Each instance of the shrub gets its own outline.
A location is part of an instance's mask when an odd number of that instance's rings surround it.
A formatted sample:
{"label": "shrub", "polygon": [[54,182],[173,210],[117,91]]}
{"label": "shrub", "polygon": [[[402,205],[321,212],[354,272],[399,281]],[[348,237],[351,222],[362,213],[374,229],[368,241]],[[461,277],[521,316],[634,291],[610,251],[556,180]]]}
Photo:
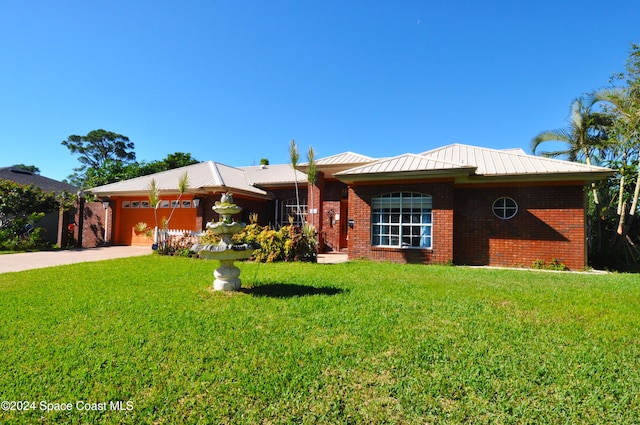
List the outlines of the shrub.
{"label": "shrub", "polygon": [[553,258],[548,266],[544,260],[535,260],[533,264],[532,263],[532,268],[537,269],[545,270],[549,270],[566,271],[567,269],[566,265],[555,258]]}
{"label": "shrub", "polygon": [[[303,227],[291,225],[281,227],[278,231],[268,226],[262,226],[254,222],[245,227],[243,231],[233,236],[232,241],[239,244],[257,244],[261,247],[255,250],[252,257],[254,261],[263,262],[298,261],[317,261],[316,249],[317,243],[313,226],[305,225]],[[219,243],[220,238],[208,230],[200,239],[200,244],[215,244]]]}
{"label": "shrub", "polygon": [[11,220],[3,219],[3,226],[0,226],[0,250],[15,251],[21,251],[45,248],[47,244],[42,241],[42,233],[44,229],[38,227],[34,227],[30,224],[39,220],[44,214],[39,214],[35,213],[26,218],[17,217]]}
{"label": "shrub", "polygon": [[0,179],[0,249],[7,250],[24,250],[42,247],[41,238],[42,229],[35,228],[36,223],[47,213],[55,210],[58,205],[54,193],[45,192],[32,185],[23,185],[10,181]]}

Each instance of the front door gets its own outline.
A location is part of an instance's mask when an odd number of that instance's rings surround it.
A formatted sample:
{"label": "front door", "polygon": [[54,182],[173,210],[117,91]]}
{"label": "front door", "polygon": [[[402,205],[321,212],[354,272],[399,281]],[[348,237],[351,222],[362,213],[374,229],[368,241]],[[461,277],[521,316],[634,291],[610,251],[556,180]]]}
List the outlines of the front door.
{"label": "front door", "polygon": [[342,250],[346,250],[348,246],[347,247],[348,239],[348,200],[343,198],[340,202],[340,226],[339,249]]}

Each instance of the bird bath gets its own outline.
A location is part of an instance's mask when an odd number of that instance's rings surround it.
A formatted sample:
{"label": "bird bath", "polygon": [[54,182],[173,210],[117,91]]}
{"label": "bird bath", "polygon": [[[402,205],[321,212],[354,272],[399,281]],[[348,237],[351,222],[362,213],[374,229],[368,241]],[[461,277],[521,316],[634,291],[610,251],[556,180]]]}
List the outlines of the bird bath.
{"label": "bird bath", "polygon": [[226,193],[222,195],[220,202],[216,202],[212,209],[221,216],[219,222],[211,222],[207,223],[207,228],[213,233],[220,237],[220,242],[217,244],[209,244],[198,246],[193,248],[201,258],[209,260],[216,260],[220,261],[220,267],[214,271],[214,275],[215,279],[213,283],[214,290],[229,291],[237,291],[241,288],[240,269],[233,265],[234,261],[248,259],[259,246],[251,244],[234,244],[231,240],[234,234],[241,232],[245,227],[246,223],[232,221],[231,216],[241,212],[242,208],[233,203],[233,198],[231,193]]}

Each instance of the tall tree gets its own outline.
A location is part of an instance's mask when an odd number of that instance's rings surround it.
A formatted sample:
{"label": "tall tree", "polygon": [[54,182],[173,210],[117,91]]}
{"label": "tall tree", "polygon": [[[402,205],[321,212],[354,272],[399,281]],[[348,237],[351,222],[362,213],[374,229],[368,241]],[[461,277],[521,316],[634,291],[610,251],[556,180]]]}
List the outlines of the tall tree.
{"label": "tall tree", "polygon": [[73,135],[69,136],[68,139],[60,142],[69,149],[72,154],[79,154],[79,160],[82,165],[78,171],[82,171],[89,167],[96,168],[100,168],[109,160],[127,163],[135,161],[136,157],[134,150],[134,143],[130,141],[128,137],[112,132],[100,129],[89,132],[86,136]]}
{"label": "tall tree", "polygon": [[72,135],[60,143],[69,149],[72,154],[79,154],[78,159],[82,166],[74,169],[76,174],[69,176],[70,180],[80,184],[81,187],[87,187],[85,174],[88,169],[98,170],[102,170],[107,166],[121,167],[135,161],[136,157],[134,150],[134,143],[130,141],[128,137],[112,132],[100,129],[89,132],[86,136]]}
{"label": "tall tree", "polygon": [[[613,142],[612,152],[619,168],[618,207],[617,206],[618,223],[614,240],[614,247],[624,246],[629,257],[637,261],[640,257],[640,250],[630,236],[629,232],[635,220],[638,210],[638,200],[640,196],[640,46],[632,43],[631,51],[626,63],[626,71],[615,75],[611,81],[614,86],[600,91],[595,94],[595,99],[603,104],[604,111],[612,114],[614,119],[609,131]],[[628,185],[627,181],[631,182],[635,177],[635,185]],[[622,86],[616,86],[615,82],[622,82]]]}

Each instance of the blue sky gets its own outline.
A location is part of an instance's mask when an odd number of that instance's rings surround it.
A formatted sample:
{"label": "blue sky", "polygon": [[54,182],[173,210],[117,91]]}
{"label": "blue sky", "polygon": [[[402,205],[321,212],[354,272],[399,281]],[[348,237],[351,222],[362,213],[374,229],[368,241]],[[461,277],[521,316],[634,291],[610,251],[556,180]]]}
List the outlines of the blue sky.
{"label": "blue sky", "polygon": [[256,164],[265,157],[272,163],[287,163],[289,140],[295,139],[303,155],[311,144],[320,158],[346,151],[377,157],[421,152],[455,142],[497,148],[528,147],[530,139],[541,131],[565,126],[571,99],[607,85],[610,75],[623,70],[631,42],[640,43],[640,3],[636,0],[443,1],[276,0],[248,1],[0,1],[0,167],[20,163],[39,166],[44,176],[63,180],[79,163],[60,142],[73,134],[83,135],[100,128],[126,135],[134,142],[138,160],[159,160],[174,152],[190,152],[197,160],[212,160],[235,166]]}

